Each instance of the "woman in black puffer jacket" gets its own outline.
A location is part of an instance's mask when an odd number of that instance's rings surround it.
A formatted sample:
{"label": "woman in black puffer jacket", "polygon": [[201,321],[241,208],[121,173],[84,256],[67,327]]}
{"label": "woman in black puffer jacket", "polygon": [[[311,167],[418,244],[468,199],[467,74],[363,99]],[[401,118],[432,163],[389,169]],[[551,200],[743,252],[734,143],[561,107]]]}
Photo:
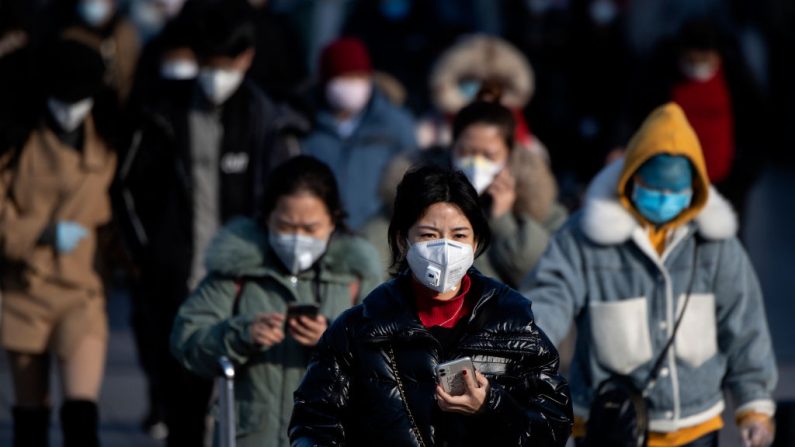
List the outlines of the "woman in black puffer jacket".
{"label": "woman in black puffer jacket", "polygon": [[[340,316],[322,338],[302,384],[295,394],[295,406],[290,426],[290,438],[293,446],[505,446],[563,446],[570,435],[572,416],[568,385],[558,373],[558,354],[543,332],[534,323],[530,302],[514,290],[471,269],[474,257],[485,250],[491,238],[487,222],[478,203],[477,194],[463,174],[431,166],[408,173],[398,188],[394,214],[389,231],[389,240],[398,275],[372,292],[363,303]],[[437,364],[464,356],[472,357],[477,371],[474,378],[467,376],[465,394],[451,397],[438,385],[435,371]]]}

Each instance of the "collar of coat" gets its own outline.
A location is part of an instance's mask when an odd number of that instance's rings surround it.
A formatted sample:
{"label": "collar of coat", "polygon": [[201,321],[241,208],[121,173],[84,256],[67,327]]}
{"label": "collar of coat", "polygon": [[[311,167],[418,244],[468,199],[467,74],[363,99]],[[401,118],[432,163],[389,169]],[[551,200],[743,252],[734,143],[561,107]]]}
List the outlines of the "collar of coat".
{"label": "collar of coat", "polygon": [[[626,242],[641,225],[633,215],[619,202],[616,187],[624,162],[623,157],[609,165],[600,172],[591,183],[586,194],[581,223],[582,232],[594,242],[603,245],[617,245]],[[695,218],[693,223],[702,237],[708,240],[723,240],[736,236],[738,229],[738,220],[734,211],[729,202],[711,185],[706,206]]]}
{"label": "collar of coat", "polygon": [[[478,293],[480,296],[470,316],[469,324],[476,328],[474,336],[467,339],[467,346],[476,349],[481,345],[489,345],[491,340],[500,337],[511,337],[517,350],[524,351],[528,349],[527,343],[536,343],[537,334],[529,301],[508,287],[479,273],[476,269],[472,268],[468,273],[473,281],[470,293]],[[363,303],[363,315],[366,321],[357,337],[374,343],[396,340],[405,340],[431,337],[430,332],[422,326],[411,302],[412,297],[406,282],[410,273],[406,271],[395,278],[385,283],[371,293]]]}

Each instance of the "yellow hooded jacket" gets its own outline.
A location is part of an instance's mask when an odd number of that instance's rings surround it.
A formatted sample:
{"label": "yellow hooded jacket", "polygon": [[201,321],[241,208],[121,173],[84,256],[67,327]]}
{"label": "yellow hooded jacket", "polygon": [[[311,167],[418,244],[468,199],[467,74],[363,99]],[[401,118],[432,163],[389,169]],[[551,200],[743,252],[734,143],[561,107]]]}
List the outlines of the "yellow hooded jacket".
{"label": "yellow hooded jacket", "polygon": [[[653,111],[630,141],[625,157],[625,163],[617,185],[618,196],[622,205],[649,229],[649,236],[658,253],[664,252],[666,239],[669,231],[685,224],[695,218],[707,203],[710,184],[700,143],[695,132],[687,120],[684,112],[678,104],[671,102],[659,107]],[[649,159],[659,154],[666,154],[687,157],[694,168],[693,197],[690,207],[684,211],[672,221],[657,227],[642,216],[635,208],[630,198],[632,189],[632,178],[640,167]]]}

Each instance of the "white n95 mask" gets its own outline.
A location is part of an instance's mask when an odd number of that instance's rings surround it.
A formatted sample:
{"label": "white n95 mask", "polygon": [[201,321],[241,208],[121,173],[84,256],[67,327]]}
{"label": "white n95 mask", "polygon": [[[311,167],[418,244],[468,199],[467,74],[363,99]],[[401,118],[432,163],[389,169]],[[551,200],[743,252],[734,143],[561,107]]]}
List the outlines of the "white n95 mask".
{"label": "white n95 mask", "polygon": [[319,239],[312,237],[303,235],[287,233],[283,234],[273,232],[269,232],[269,240],[271,247],[287,269],[295,276],[299,273],[308,269],[327,251],[328,240]]}
{"label": "white n95 mask", "polygon": [[208,100],[214,104],[219,105],[225,102],[238,88],[241,84],[244,78],[244,73],[237,70],[204,68],[200,71],[198,77],[198,82]]}
{"label": "white n95 mask", "polygon": [[406,258],[410,268],[418,281],[429,289],[442,293],[454,290],[474,262],[474,252],[471,245],[446,239],[438,239],[411,244]]}
{"label": "white n95 mask", "polygon": [[88,98],[72,103],[68,103],[60,101],[54,98],[50,98],[47,102],[47,106],[52,116],[63,131],[72,132],[80,126],[91,111],[93,106],[93,98]]}
{"label": "white n95 mask", "polygon": [[453,164],[455,169],[462,171],[473,186],[480,196],[491,184],[499,173],[505,166],[491,161],[481,156],[468,156],[460,158],[453,158]]}

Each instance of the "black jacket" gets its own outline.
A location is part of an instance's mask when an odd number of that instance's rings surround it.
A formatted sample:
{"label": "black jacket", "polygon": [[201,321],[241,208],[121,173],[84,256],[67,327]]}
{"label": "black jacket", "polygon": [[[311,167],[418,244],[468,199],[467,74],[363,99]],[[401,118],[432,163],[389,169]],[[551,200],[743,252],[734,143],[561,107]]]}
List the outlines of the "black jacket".
{"label": "black jacket", "polygon": [[[295,406],[290,426],[290,438],[293,446],[377,445],[382,446],[506,446],[563,446],[571,431],[572,413],[568,384],[558,373],[559,355],[545,335],[534,323],[530,301],[508,287],[480,274],[472,269],[472,293],[479,297],[461,341],[445,358],[440,358],[440,344],[421,324],[415,313],[407,273],[386,283],[371,293],[363,303],[340,316],[322,338],[304,379],[295,395]],[[435,367],[439,362],[470,355],[477,369],[489,379],[490,388],[484,410],[480,414],[469,416],[441,412],[435,400]]]}
{"label": "black jacket", "polygon": [[[120,166],[119,181],[120,203],[117,207],[134,259],[147,277],[156,283],[162,280],[184,284],[189,276],[193,254],[193,184],[200,179],[191,178],[192,169],[189,122],[190,102],[173,100],[146,109],[130,139],[129,149]],[[223,130],[219,159],[219,218],[222,223],[235,216],[255,217],[269,171],[279,163],[299,153],[297,137],[308,129],[308,124],[287,107],[274,103],[253,82],[245,81],[223,106],[221,118]],[[237,155],[245,152],[248,163],[243,170],[229,170],[224,168],[225,155]]]}

